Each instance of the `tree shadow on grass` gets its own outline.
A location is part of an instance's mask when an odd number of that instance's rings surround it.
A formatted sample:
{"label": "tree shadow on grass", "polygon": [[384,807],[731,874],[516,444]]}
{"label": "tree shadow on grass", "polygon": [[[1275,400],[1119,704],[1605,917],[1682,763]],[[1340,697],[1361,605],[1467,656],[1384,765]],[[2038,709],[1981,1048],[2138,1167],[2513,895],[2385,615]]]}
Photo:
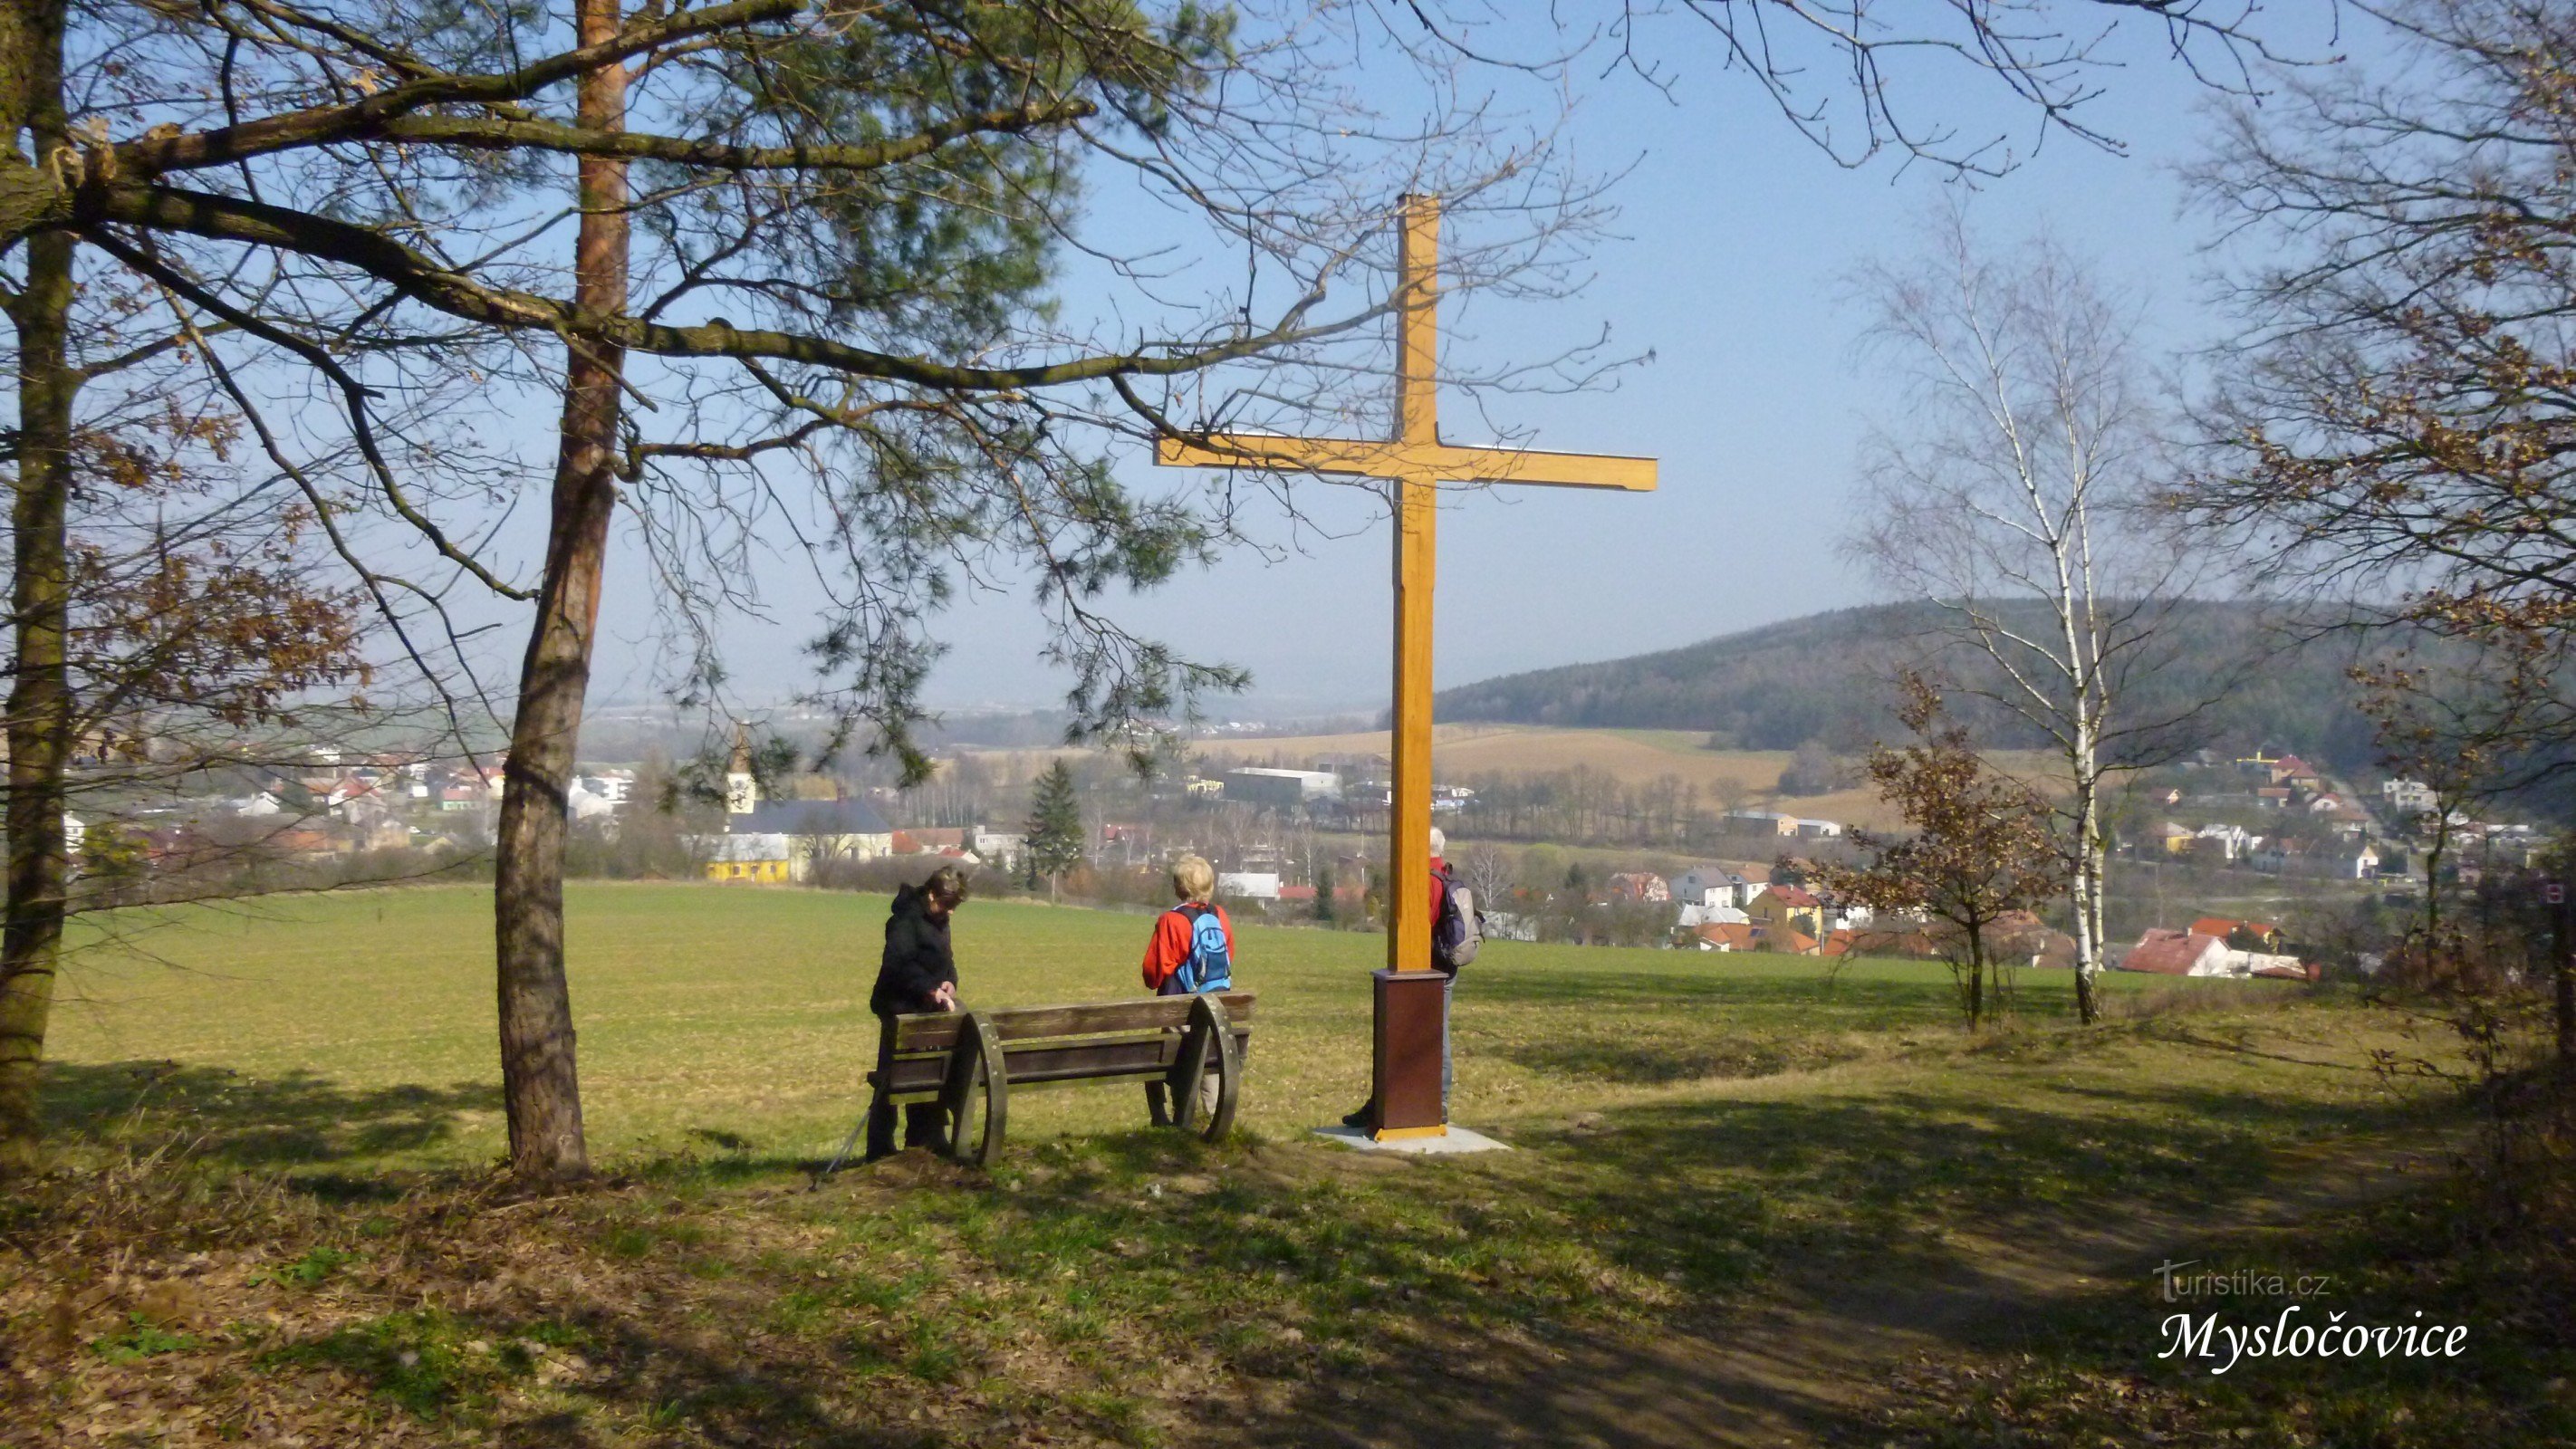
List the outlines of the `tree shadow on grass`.
{"label": "tree shadow on grass", "polygon": [[[2354,1134],[2390,1133],[2421,1124],[2428,1109],[2391,1098],[2319,1102],[2190,1083],[2142,1080],[2001,1102],[1898,1090],[1858,1098],[1660,1103],[1604,1111],[1598,1126],[1519,1136],[1545,1156],[1512,1172],[1521,1190],[1555,1205],[1570,1232],[1625,1269],[1679,1288],[1684,1303],[1647,1330],[1555,1323],[1532,1337],[1472,1313],[1461,1322],[1426,1313],[1417,1375],[1308,1383],[1263,1442],[1367,1444],[1643,1444],[1829,1442],[1871,1434],[1871,1392],[1891,1344],[1956,1343],[2047,1303],[2053,1277],[2143,1272],[2179,1227],[2223,1222],[2282,1183],[2281,1149]],[[1757,1300],[1733,1295],[1766,1278],[1773,1286]],[[1441,1192],[1430,1165],[1415,1192]]]}
{"label": "tree shadow on grass", "polygon": [[356,1089],[304,1071],[264,1079],[209,1066],[140,1060],[104,1064],[48,1062],[44,1085],[49,1130],[56,1140],[110,1148],[177,1140],[197,1159],[231,1167],[273,1169],[317,1165],[435,1147],[454,1138],[465,1114],[502,1110],[501,1091],[497,1083],[410,1084]]}

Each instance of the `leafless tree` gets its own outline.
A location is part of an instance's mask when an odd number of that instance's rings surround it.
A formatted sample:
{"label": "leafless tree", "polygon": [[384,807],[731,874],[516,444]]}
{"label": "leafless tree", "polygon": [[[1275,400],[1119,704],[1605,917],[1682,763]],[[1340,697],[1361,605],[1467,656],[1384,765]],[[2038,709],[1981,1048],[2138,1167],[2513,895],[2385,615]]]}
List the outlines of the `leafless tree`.
{"label": "leafless tree", "polygon": [[2565,461],[2576,438],[2576,245],[2566,224],[2565,180],[2576,160],[2576,10],[2559,0],[2408,0],[2370,12],[2388,48],[2382,61],[2278,78],[2272,104],[2231,109],[2226,133],[2193,178],[2198,199],[2229,228],[2232,255],[2246,259],[2226,280],[2244,332],[2223,354],[2204,426],[2209,451],[2177,493],[2186,516],[2250,554],[2273,586],[2330,596],[2359,624],[2432,631],[2488,656],[2488,665],[2534,687],[2513,710],[2527,764],[2562,770],[2576,718],[2565,684],[2576,594],[2576,484]]}
{"label": "leafless tree", "polygon": [[2119,766],[2153,762],[2191,710],[2142,719],[2130,705],[2133,685],[2174,656],[2168,614],[2195,581],[2185,552],[2165,545],[2147,512],[2155,471],[2150,402],[2143,389],[2135,304],[2099,284],[2063,248],[2043,240],[1989,253],[1972,232],[1960,205],[1938,212],[1925,257],[1870,268],[1862,285],[1873,311],[1871,341],[1902,379],[1904,411],[1874,434],[1864,466],[1864,505],[1854,550],[1892,588],[1935,604],[1962,659],[1952,687],[1989,701],[2049,743],[2067,848],[2081,1015],[2089,1023],[2099,1014],[2094,985],[2105,959],[2106,780]]}
{"label": "leafless tree", "polygon": [[1516,874],[1513,864],[1493,845],[1481,843],[1467,846],[1453,853],[1449,863],[1460,884],[1470,890],[1480,909],[1498,909],[1509,901]]}

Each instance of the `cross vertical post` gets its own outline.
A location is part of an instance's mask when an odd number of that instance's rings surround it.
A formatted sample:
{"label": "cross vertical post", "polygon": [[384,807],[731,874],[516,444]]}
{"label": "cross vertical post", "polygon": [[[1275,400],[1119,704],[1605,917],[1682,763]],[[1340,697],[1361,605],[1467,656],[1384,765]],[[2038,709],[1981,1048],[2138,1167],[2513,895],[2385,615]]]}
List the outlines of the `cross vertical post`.
{"label": "cross vertical post", "polygon": [[[1388,971],[1425,971],[1431,968],[1429,831],[1431,827],[1433,606],[1436,584],[1437,476],[1417,468],[1392,480],[1389,494],[1395,520],[1389,879]],[[1401,444],[1437,448],[1437,334],[1436,327],[1439,203],[1435,196],[1404,197],[1398,268],[1405,287],[1398,318],[1398,437]]]}
{"label": "cross vertical post", "polygon": [[1370,478],[1386,483],[1395,526],[1387,967],[1377,973],[1372,1079],[1377,1138],[1435,1136],[1447,1131],[1439,1082],[1446,1032],[1439,979],[1433,971],[1429,852],[1432,794],[1432,659],[1438,492],[1442,480],[1649,491],[1656,487],[1657,464],[1648,458],[1443,444],[1437,420],[1438,197],[1408,194],[1402,202],[1396,318],[1396,428],[1392,439],[1301,438],[1245,432],[1183,431],[1157,439],[1158,464],[1262,469]]}

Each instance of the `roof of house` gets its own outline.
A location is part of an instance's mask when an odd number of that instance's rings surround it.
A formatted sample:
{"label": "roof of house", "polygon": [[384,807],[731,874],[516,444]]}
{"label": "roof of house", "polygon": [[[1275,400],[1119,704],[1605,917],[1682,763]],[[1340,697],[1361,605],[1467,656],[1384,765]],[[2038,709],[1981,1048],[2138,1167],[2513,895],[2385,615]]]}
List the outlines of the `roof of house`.
{"label": "roof of house", "polygon": [[2198,931],[2180,931],[2150,927],[2118,964],[2118,969],[2163,974],[2188,975],[2192,966],[2214,945],[2221,944],[2218,937]]}
{"label": "roof of house", "polygon": [[1748,951],[1755,949],[1756,939],[1754,928],[1747,923],[1706,923],[1697,928],[1701,939],[1721,949]]}
{"label": "roof of house", "polygon": [[1791,907],[1815,907],[1823,904],[1818,897],[1800,887],[1773,883],[1763,894],[1776,898],[1781,904]]}
{"label": "roof of house", "polygon": [[2189,928],[2190,932],[2224,938],[2240,926],[2264,937],[2279,935],[2282,930],[2278,925],[2256,921],[2213,917],[2204,917],[2194,921]]}
{"label": "roof of house", "polygon": [[886,835],[893,829],[871,803],[858,799],[835,800],[783,800],[759,802],[752,811],[728,816],[728,834],[780,834],[804,836]]}
{"label": "roof of house", "polygon": [[1757,938],[1762,944],[1762,948],[1781,953],[1802,955],[1815,953],[1819,948],[1818,941],[1793,927],[1783,926],[1775,928],[1754,928]]}

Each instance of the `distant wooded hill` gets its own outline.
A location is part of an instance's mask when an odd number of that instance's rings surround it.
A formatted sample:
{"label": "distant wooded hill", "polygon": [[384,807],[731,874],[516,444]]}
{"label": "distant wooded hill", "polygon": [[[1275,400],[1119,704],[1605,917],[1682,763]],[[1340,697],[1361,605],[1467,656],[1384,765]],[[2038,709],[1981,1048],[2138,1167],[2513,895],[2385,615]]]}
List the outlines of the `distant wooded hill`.
{"label": "distant wooded hill", "polygon": [[[1938,612],[1926,604],[1864,606],[1807,616],[1663,652],[1504,676],[1440,693],[1436,713],[1444,721],[1685,730],[1710,733],[1722,747],[1790,750],[1811,739],[1848,753],[1901,734],[1892,714],[1892,681],[1900,665],[1936,655]],[[2132,692],[2136,719],[2168,718],[2205,699],[2213,703],[2184,728],[2190,744],[2232,749],[2272,743],[2351,770],[2371,760],[2370,722],[2355,709],[2356,690],[2346,672],[2360,651],[2345,635],[2297,645],[2319,620],[2312,612],[2242,602],[2195,602],[2177,606],[2168,618],[2164,659]],[[2026,749],[2044,743],[1998,711],[1961,707],[1983,746]],[[2049,615],[2035,603],[2015,628],[2044,628]]]}

